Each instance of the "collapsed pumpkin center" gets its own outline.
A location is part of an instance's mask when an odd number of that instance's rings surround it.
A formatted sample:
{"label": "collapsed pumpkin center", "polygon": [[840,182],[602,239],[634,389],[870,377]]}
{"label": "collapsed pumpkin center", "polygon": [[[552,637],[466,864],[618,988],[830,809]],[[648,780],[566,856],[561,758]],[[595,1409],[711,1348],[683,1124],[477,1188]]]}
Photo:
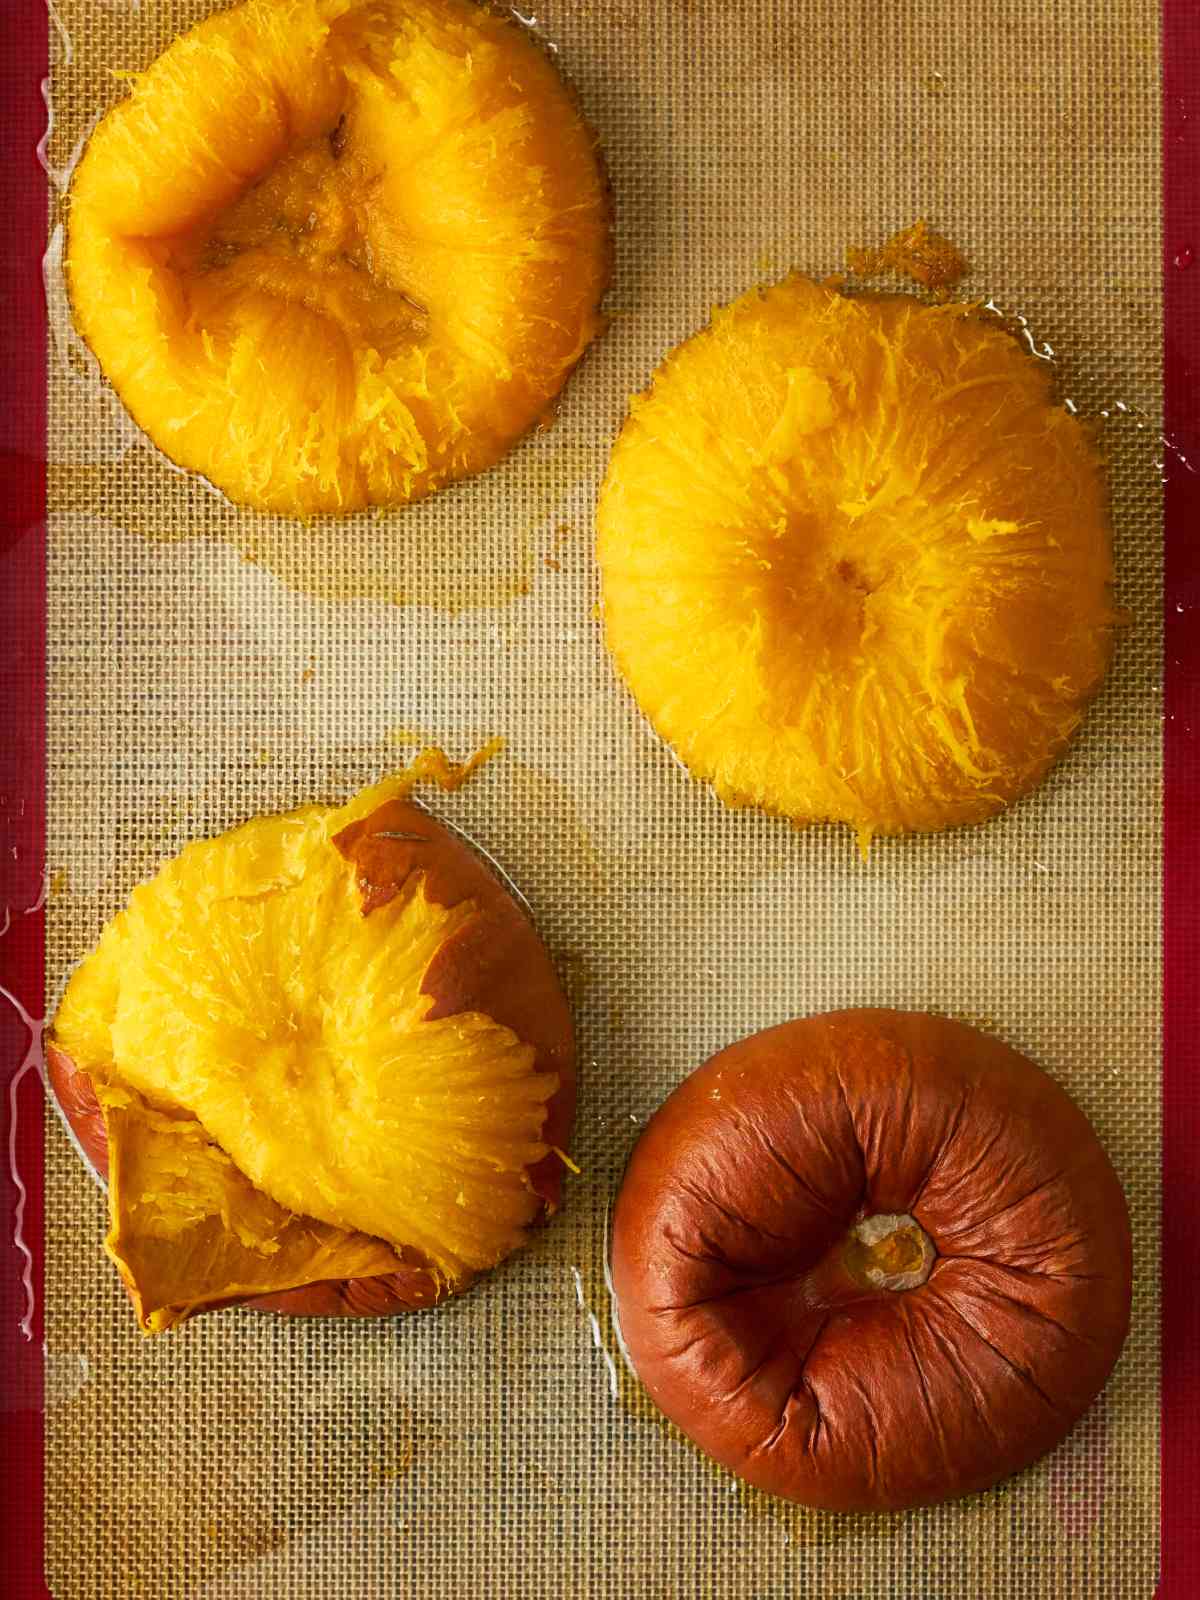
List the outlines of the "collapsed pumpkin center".
{"label": "collapsed pumpkin center", "polygon": [[841,582],[849,588],[865,596],[874,593],[877,585],[864,575],[856,562],[844,557],[836,564],[836,573]]}
{"label": "collapsed pumpkin center", "polygon": [[863,1288],[900,1292],[918,1287],[927,1281],[937,1258],[936,1248],[926,1231],[909,1214],[873,1214],[859,1220],[851,1230],[843,1249],[843,1262],[851,1277]]}
{"label": "collapsed pumpkin center", "polygon": [[344,114],[326,134],[291,149],[231,204],[161,246],[163,263],[176,277],[194,322],[213,335],[231,331],[239,304],[256,295],[269,296],[289,307],[301,307],[336,327],[354,347],[368,347],[386,358],[428,337],[429,312],[398,280],[394,246],[385,253],[372,238],[368,213],[377,200],[379,175],[352,149]]}

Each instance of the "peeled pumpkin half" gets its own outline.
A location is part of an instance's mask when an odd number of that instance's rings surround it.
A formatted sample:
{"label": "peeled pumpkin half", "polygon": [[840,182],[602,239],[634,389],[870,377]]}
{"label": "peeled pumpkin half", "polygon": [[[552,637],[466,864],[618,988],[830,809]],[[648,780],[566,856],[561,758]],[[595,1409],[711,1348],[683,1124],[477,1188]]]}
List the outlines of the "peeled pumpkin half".
{"label": "peeled pumpkin half", "polygon": [[190,845],[131,897],[72,976],[52,1026],[47,1051],[52,1086],[86,1153],[108,1178],[110,1226],[105,1246],[121,1273],[145,1332],[156,1332],[205,1309],[240,1301],[291,1313],[368,1314],[426,1307],[460,1290],[522,1243],[531,1224],[556,1206],[574,1098],[572,1025],[550,961],[524,911],[468,848],[407,799],[400,777],[369,789],[348,804],[260,818],[218,838]]}
{"label": "peeled pumpkin half", "polygon": [[609,271],[609,206],[595,139],[548,55],[514,19],[459,0],[249,0],[212,16],[169,46],[94,131],[71,184],[66,269],[75,322],[134,419],[165,453],[245,505],[300,516],[409,502],[495,463],[547,410],[601,323],[598,309]]}
{"label": "peeled pumpkin half", "polygon": [[672,352],[632,407],[609,464],[597,516],[606,639],[616,664],[655,729],[729,805],[754,805],[803,823],[832,820],[851,826],[865,852],[873,836],[938,830],[989,818],[1037,784],[1071,739],[1106,672],[1116,624],[1106,479],[1091,432],[1053,400],[1050,372],[996,322],[964,304],[927,305],[910,296],[851,298],[796,275],[717,310],[709,326]]}

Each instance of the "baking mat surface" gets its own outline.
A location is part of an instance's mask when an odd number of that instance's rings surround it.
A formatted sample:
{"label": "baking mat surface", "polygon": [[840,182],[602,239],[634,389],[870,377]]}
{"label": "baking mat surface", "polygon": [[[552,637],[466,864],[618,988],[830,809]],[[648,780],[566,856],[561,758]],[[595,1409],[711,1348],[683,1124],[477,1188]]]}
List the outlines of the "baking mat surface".
{"label": "baking mat surface", "polygon": [[[1157,1572],[1160,683],[1158,40],[1154,0],[904,0],[548,1],[536,15],[604,140],[618,209],[612,328],[570,384],[558,421],[492,473],[402,513],[304,528],[234,510],[149,452],[98,383],[69,331],[52,243],[49,928],[48,997],[137,881],[183,843],[264,811],[343,795],[403,761],[416,735],[461,753],[499,732],[509,750],[459,795],[429,799],[495,855],[526,892],[572,994],[580,1036],[581,1104],[565,1211],[525,1254],[437,1313],[382,1323],[282,1322],[239,1311],[202,1318],[175,1336],[144,1342],[101,1249],[103,1201],[53,1116],[47,1119],[47,1543],[51,1588],[61,1597],[592,1596],[1150,1596]],[[878,845],[864,867],[848,834],[726,812],[669,759],[610,676],[593,607],[592,510],[610,439],[659,357],[723,300],[794,265],[819,276],[921,215],[951,235],[976,267],[964,290],[1028,320],[1032,342],[1053,350],[1063,394],[1100,423],[1111,456],[1120,599],[1133,615],[1108,686],[1068,759],[1036,795],[985,828]],[[1137,1271],[1133,1334],[1106,1395],[1058,1452],[994,1493],[905,1516],[837,1519],[746,1493],[654,1418],[618,1365],[603,1283],[605,1209],[640,1123],[687,1070],[731,1038],[797,1014],[853,1003],[938,1009],[993,1029],[1047,1066],[1086,1108],[1115,1160],[1133,1211]],[[60,174],[97,112],[121,94],[111,70],[140,67],[207,9],[201,4],[60,0],[49,158]]]}

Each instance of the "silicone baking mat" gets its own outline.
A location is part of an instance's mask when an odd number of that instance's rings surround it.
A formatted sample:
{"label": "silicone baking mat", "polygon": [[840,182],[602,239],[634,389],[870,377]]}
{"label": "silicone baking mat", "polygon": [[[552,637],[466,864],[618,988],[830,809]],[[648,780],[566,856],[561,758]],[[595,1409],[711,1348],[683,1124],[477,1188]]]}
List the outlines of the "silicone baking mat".
{"label": "silicone baking mat", "polygon": [[[550,2],[524,21],[553,43],[605,145],[617,210],[610,330],[573,379],[556,422],[489,475],[401,513],[303,527],[238,511],[168,468],[125,421],[69,329],[59,267],[61,208],[52,203],[48,295],[46,1003],[133,884],[184,842],[265,810],[345,795],[432,738],[458,755],[501,733],[507,750],[460,794],[427,798],[497,858],[528,895],[575,1003],[582,1096],[564,1212],[524,1255],[439,1312],[385,1323],[285,1322],[229,1311],[144,1342],[100,1247],[104,1202],[53,1115],[46,1122],[44,1287],[25,1320],[44,1325],[44,1562],[49,1592],[65,1596],[590,1595],[1071,1596],[1152,1594],[1159,1570],[1159,1297],[1162,762],[1162,479],[1182,470],[1178,437],[1163,443],[1159,18],[1150,0],[968,1]],[[1055,368],[1061,394],[1098,425],[1110,459],[1121,601],[1131,613],[1110,681],[1068,758],[1038,793],[986,828],[878,845],[864,866],[848,833],[726,812],[669,759],[613,679],[602,648],[591,546],[595,491],[628,395],[716,303],[794,266],[820,276],[919,216],[951,235],[974,266],[965,286]],[[993,1030],[1043,1063],[1081,1102],[1110,1150],[1131,1202],[1137,1265],[1133,1333],[1105,1396],[1057,1453],[992,1493],[905,1516],[835,1518],[748,1494],[656,1419],[619,1363],[604,1290],[605,1211],[640,1123],[686,1071],[727,1040],[795,1014],[855,1003],[938,1009]],[[62,0],[53,14],[48,175],[58,189],[97,114],[122,92],[112,72],[143,65],[206,6]],[[35,1210],[36,1155],[25,1168],[25,1223]]]}

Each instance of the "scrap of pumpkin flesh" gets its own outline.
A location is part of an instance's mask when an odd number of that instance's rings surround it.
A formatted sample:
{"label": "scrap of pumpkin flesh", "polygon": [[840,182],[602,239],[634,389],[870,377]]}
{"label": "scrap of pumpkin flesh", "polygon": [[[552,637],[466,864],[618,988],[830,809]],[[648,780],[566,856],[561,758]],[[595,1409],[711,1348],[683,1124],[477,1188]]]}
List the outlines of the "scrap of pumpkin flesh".
{"label": "scrap of pumpkin flesh", "polygon": [[337,837],[353,823],[380,816],[407,785],[402,777],[369,790],[348,805],[257,819],[217,839],[192,844],[135,893],[72,978],[55,1021],[52,1041],[96,1083],[109,1140],[111,1225],[106,1244],[130,1290],[144,1330],[157,1331],[207,1305],[334,1278],[387,1273],[418,1253],[435,1279],[450,1289],[515,1249],[540,1208],[526,1172],[548,1153],[540,1137],[556,1077],[536,1069],[533,1049],[484,1014],[464,1013],[427,1020],[436,1000],[422,992],[422,980],[441,948],[477,914],[471,901],[447,907],[429,900],[423,873],[412,873],[384,903],[367,901]]}

